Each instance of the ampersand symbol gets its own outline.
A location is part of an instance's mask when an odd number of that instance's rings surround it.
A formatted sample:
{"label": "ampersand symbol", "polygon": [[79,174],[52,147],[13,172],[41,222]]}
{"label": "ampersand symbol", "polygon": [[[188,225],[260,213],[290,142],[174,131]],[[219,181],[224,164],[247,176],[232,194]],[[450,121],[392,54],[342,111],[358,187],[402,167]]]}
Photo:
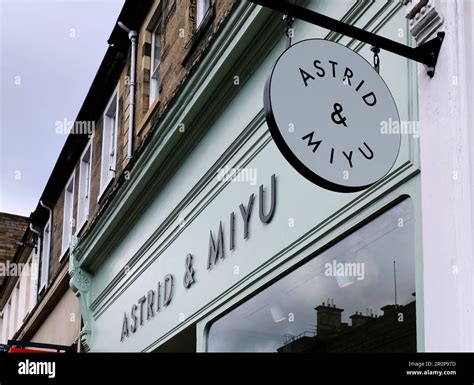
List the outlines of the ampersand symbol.
{"label": "ampersand symbol", "polygon": [[186,255],[185,266],[185,273],[184,277],[183,282],[185,288],[189,288],[195,281],[194,278],[194,274],[195,272],[192,266],[193,260],[193,258],[191,254]]}
{"label": "ampersand symbol", "polygon": [[[331,117],[334,123],[339,124],[343,124],[346,128],[347,126],[346,122],[347,118],[342,116],[341,114],[343,110],[342,106],[338,103],[335,103],[334,106],[334,111],[331,115]],[[338,120],[335,119],[337,118]]]}

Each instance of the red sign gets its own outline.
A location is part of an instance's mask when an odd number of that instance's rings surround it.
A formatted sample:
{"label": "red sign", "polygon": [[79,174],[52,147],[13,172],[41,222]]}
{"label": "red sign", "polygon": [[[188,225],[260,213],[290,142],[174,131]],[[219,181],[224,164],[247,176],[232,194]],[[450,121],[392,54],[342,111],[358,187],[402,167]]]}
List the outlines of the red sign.
{"label": "red sign", "polygon": [[27,348],[15,347],[11,347],[8,352],[11,353],[55,353],[54,351],[48,350],[31,349]]}

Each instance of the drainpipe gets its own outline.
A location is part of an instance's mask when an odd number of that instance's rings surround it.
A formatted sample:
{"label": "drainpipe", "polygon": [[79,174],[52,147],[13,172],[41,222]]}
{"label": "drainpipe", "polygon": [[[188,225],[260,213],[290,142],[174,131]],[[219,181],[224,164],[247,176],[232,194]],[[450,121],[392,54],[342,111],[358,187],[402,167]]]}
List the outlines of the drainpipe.
{"label": "drainpipe", "polygon": [[123,23],[119,21],[118,26],[127,33],[131,43],[131,59],[130,82],[130,97],[129,120],[128,143],[128,152],[127,159],[131,160],[133,156],[134,127],[135,115],[135,96],[136,74],[136,58],[137,36],[137,31],[127,28]]}
{"label": "drainpipe", "polygon": [[[46,208],[44,209],[48,210],[49,214],[48,222],[51,223],[51,218],[53,215],[53,209],[50,207],[45,205],[41,199],[40,201],[40,206]],[[51,238],[51,230],[49,233],[49,237]],[[49,240],[51,241],[51,239]],[[51,242],[49,243],[51,244]]]}
{"label": "drainpipe", "polygon": [[48,212],[49,214],[48,221],[50,224],[49,239],[49,243],[51,246],[52,230],[52,208],[44,204],[42,200],[40,200],[39,203],[41,207],[42,207],[49,211]]}
{"label": "drainpipe", "polygon": [[34,228],[32,223],[30,223],[29,226],[30,231],[36,234],[38,237],[37,247],[38,253],[39,254],[41,250],[41,233],[37,230]]}

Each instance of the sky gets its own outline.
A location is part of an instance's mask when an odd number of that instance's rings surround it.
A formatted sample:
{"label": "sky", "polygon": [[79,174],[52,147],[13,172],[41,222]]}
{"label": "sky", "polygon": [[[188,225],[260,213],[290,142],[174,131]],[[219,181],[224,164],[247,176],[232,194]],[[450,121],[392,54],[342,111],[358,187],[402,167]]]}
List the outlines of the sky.
{"label": "sky", "polygon": [[27,216],[34,210],[50,176],[67,136],[58,132],[59,122],[74,121],[78,113],[108,47],[107,42],[124,2],[123,0],[0,0],[0,211]]}

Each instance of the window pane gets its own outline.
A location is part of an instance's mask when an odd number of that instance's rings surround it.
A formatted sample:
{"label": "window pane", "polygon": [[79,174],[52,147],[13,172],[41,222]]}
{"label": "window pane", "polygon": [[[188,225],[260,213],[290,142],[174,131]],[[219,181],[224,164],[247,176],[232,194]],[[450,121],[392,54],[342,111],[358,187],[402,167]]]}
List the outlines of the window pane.
{"label": "window pane", "polygon": [[42,263],[41,270],[41,276],[40,289],[44,283],[45,285],[48,278],[49,261],[50,247],[50,226],[48,222],[48,225],[44,227],[43,238]]}
{"label": "window pane", "polygon": [[116,152],[116,145],[117,133],[119,122],[118,118],[119,110],[117,105],[118,91],[115,91],[104,114],[104,120],[102,142],[102,153],[101,172],[100,195],[103,193],[110,182],[115,177],[116,161],[117,157]]}
{"label": "window pane", "polygon": [[111,159],[110,166],[113,166],[113,162],[112,161],[114,157],[115,153],[115,141],[116,121],[116,117],[114,114],[110,119],[109,124],[110,122],[110,127],[109,132],[110,130],[110,155]]}
{"label": "window pane", "polygon": [[[85,167],[84,172],[85,170],[84,177],[84,184],[85,182],[84,191],[84,199],[87,200],[89,199],[90,181],[90,169],[91,165],[90,160],[90,155],[89,153],[89,157],[85,163]],[[84,211],[86,214],[88,210],[88,206],[84,206]]]}
{"label": "window pane", "polygon": [[90,144],[86,151],[81,160],[80,171],[79,192],[78,207],[77,213],[78,225],[77,231],[81,228],[87,219],[89,210],[90,179],[91,157],[91,149]]}
{"label": "window pane", "polygon": [[414,260],[414,229],[412,201],[407,199],[339,242],[264,290],[213,323],[209,331],[208,351],[341,352],[416,351],[415,275]]}
{"label": "window pane", "polygon": [[198,29],[204,18],[210,6],[210,0],[197,0],[196,13],[196,26]]}
{"label": "window pane", "polygon": [[156,99],[158,95],[160,86],[159,81],[159,69],[161,57],[160,34],[159,35],[160,27],[159,23],[155,28],[152,33],[152,51],[150,75],[150,95],[149,104],[151,105]]}
{"label": "window pane", "polygon": [[73,215],[72,206],[74,198],[74,176],[67,186],[65,191],[64,204],[63,228],[62,251],[62,255],[68,249],[72,238],[73,222]]}
{"label": "window pane", "polygon": [[156,69],[157,69],[160,63],[161,52],[160,41],[160,37],[158,33],[158,28],[154,31],[153,38],[153,50],[152,69],[152,73],[156,73]]}

